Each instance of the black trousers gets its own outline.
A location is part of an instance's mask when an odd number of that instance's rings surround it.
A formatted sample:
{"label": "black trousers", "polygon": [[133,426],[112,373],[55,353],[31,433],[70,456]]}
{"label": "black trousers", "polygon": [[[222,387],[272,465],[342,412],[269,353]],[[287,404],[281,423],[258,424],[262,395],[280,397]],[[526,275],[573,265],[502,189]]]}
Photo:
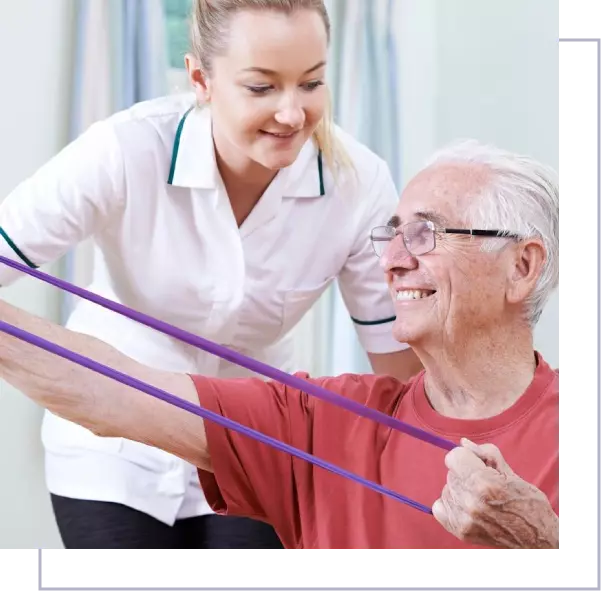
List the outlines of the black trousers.
{"label": "black trousers", "polygon": [[81,500],[51,495],[53,509],[64,546],[68,549],[269,549],[283,549],[282,545],[273,528],[262,522],[245,518],[208,515],[179,520],[173,526],[169,526],[146,514],[117,503]]}

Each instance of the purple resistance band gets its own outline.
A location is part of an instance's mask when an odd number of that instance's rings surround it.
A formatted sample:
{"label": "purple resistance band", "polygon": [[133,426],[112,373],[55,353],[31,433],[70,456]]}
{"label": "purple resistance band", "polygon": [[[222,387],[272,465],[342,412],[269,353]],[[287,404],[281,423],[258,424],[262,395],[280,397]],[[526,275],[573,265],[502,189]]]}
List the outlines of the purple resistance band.
{"label": "purple resistance band", "polygon": [[446,450],[450,450],[458,446],[455,443],[399,420],[328,390],[314,383],[282,371],[237,352],[142,313],[133,310],[127,307],[40,271],[0,256],[0,262],[6,265],[117,313],[216,356],[234,363],[312,396],[406,434]]}
{"label": "purple resistance band", "polygon": [[425,513],[433,513],[429,507],[413,500],[385,487],[336,466],[330,463],[250,428],[181,399],[169,393],[95,361],[0,320],[0,330],[17,338],[126,385],[201,417],[214,422],[222,427],[235,431],[291,455],[311,463],[331,472],[363,485],[370,489],[408,505]]}

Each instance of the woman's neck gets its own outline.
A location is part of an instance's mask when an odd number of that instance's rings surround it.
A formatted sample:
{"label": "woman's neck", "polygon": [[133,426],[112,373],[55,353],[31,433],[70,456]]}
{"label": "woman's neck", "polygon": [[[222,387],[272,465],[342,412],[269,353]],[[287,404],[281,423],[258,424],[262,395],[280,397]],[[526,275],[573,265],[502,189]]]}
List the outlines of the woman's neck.
{"label": "woman's neck", "polygon": [[269,170],[258,163],[246,157],[228,157],[227,150],[220,150],[215,140],[215,147],[216,163],[239,228],[259,201],[267,188],[276,176],[278,171]]}

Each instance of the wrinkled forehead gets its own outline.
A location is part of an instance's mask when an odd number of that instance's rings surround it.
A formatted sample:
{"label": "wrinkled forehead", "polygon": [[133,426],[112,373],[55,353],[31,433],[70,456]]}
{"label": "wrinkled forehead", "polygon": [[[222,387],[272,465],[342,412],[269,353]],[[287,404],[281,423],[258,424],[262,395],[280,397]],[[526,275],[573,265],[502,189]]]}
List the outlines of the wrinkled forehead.
{"label": "wrinkled forehead", "polygon": [[420,172],[410,181],[402,194],[395,214],[399,222],[404,223],[421,219],[428,219],[434,222],[437,226],[460,227],[465,219],[465,213],[469,205],[490,180],[490,170],[481,165],[459,163],[457,164],[443,164],[435,165]]}

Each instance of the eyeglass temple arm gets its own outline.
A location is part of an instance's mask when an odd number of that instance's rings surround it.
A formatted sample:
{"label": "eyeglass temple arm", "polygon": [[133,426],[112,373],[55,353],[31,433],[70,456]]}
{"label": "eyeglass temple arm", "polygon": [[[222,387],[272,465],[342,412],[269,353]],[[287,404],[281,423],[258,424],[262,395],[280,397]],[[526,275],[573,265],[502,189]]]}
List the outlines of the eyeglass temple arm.
{"label": "eyeglass temple arm", "polygon": [[490,230],[468,229],[444,228],[438,230],[446,233],[453,234],[472,235],[481,236],[496,237],[519,238],[518,235],[507,231],[499,230]]}

